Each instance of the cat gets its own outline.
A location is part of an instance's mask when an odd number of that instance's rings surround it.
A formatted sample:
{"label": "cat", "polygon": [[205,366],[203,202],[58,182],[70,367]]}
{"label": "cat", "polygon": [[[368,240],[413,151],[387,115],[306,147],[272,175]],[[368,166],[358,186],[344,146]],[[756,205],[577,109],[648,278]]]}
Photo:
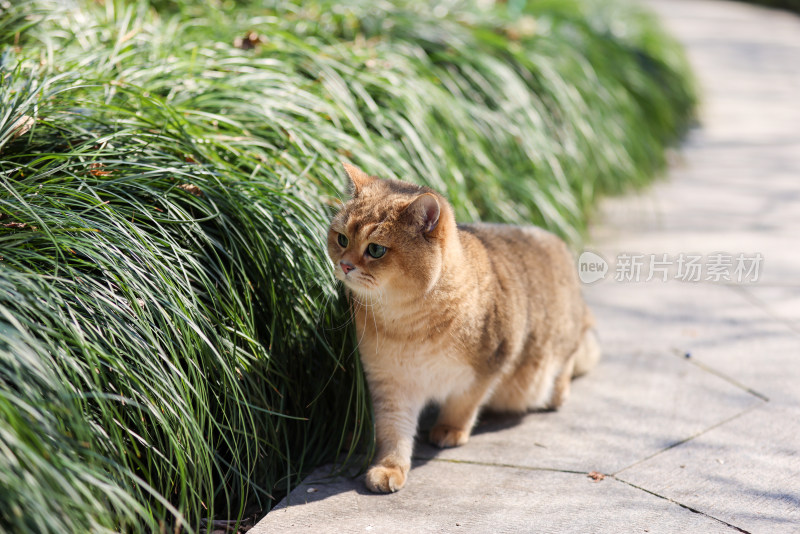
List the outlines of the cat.
{"label": "cat", "polygon": [[370,176],[349,163],[343,163],[351,185],[351,197],[332,219],[326,244],[337,278],[345,284],[358,336],[360,353],[373,402],[377,448],[376,460],[366,474],[366,487],[375,492],[395,492],[404,486],[409,469],[419,413],[431,401],[440,404],[439,416],[428,437],[439,448],[465,445],[481,408],[507,412],[559,408],[569,393],[571,378],[589,371],[601,357],[591,314],[582,297],[572,256],[564,242],[544,229],[494,224],[456,224],[452,207],[443,196],[426,187]]}

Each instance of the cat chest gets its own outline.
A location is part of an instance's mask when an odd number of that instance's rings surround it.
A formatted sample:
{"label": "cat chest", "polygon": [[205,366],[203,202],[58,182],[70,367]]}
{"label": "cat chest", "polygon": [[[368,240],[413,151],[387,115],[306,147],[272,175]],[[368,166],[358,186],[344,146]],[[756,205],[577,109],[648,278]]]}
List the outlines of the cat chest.
{"label": "cat chest", "polygon": [[381,345],[362,349],[361,357],[370,380],[376,379],[385,384],[391,384],[424,401],[431,400],[441,401],[453,392],[465,389],[475,381],[475,372],[472,366],[462,357],[457,354],[453,347],[438,343],[394,343],[388,340]]}

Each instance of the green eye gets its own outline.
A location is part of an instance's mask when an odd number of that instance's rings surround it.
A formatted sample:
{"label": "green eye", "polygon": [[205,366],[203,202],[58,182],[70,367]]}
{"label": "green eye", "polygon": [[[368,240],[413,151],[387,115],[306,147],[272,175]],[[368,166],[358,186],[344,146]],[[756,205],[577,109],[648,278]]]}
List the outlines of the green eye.
{"label": "green eye", "polygon": [[349,242],[347,237],[343,234],[339,234],[338,237],[338,243],[341,247],[346,248]]}
{"label": "green eye", "polygon": [[387,251],[386,247],[372,243],[370,243],[367,248],[367,251],[370,256],[377,259],[385,255],[386,251]]}

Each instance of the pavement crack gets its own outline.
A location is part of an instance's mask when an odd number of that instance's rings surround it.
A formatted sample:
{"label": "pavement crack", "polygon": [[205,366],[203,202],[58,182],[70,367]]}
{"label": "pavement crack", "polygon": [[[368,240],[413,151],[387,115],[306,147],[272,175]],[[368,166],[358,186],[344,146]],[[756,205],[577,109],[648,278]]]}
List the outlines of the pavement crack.
{"label": "pavement crack", "polygon": [[437,462],[494,467],[535,471],[542,471],[585,475],[589,472],[583,471],[543,467],[527,466],[512,464],[489,462],[484,462],[472,460],[449,459],[443,458],[418,457],[414,455],[413,460],[424,462],[432,461]]}
{"label": "pavement crack", "polygon": [[663,453],[697,438],[748,413],[757,408],[763,406],[764,403],[758,403],[736,414],[683,439],[669,445],[644,458],[640,459],[625,467],[614,472],[611,476],[615,477],[619,474],[625,471],[643,463]]}
{"label": "pavement crack", "polygon": [[669,502],[694,513],[698,514],[723,524],[739,532],[746,534],[752,534],[751,532],[713,516],[700,510],[655,492],[642,487],[620,478],[615,475],[609,475],[614,479],[631,487],[649,494],[658,498],[663,499]]}
{"label": "pavement crack", "polygon": [[[755,306],[759,308],[771,318],[785,326],[795,334],[800,334],[800,327],[790,320],[774,311],[768,303],[743,287],[736,285],[727,285],[730,289]],[[787,286],[791,288],[795,286]]]}
{"label": "pavement crack", "polygon": [[753,389],[724,373],[708,365],[701,362],[694,358],[688,358],[683,351],[677,351],[676,349],[675,353],[685,360],[706,372],[712,374],[734,386],[766,402],[770,401],[769,397]]}
{"label": "pavement crack", "polygon": [[747,386],[727,375],[701,362],[694,360],[690,360],[690,363],[709,373],[713,374],[718,377],[756,397],[768,403],[770,400],[767,396]]}

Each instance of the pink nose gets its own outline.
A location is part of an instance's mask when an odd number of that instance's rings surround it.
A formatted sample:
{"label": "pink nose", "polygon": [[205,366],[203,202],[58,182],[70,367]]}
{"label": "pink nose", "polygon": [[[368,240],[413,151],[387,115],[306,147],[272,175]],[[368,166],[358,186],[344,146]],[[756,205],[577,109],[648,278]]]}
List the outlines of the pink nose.
{"label": "pink nose", "polygon": [[341,261],[340,264],[344,273],[346,275],[351,271],[355,269],[355,266],[350,263],[345,261]]}

